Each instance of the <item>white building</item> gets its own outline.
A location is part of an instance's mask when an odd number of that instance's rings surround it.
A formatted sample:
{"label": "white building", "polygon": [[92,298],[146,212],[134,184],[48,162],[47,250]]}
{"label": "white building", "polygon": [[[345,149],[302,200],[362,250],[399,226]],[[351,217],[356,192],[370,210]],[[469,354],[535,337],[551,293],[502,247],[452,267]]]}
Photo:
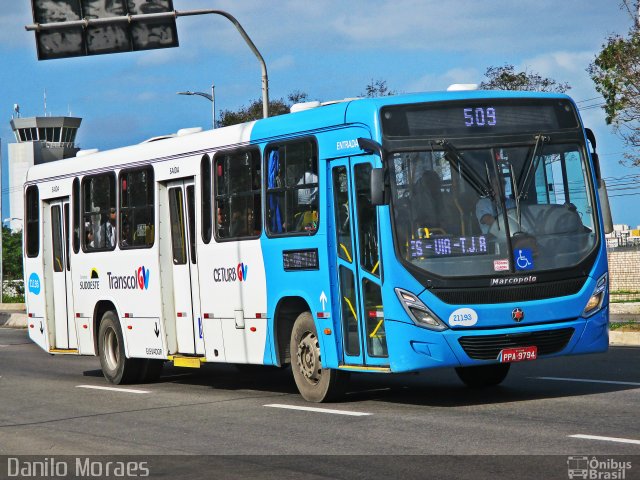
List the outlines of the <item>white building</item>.
{"label": "white building", "polygon": [[23,184],[27,170],[34,165],[76,156],[79,149],[75,145],[75,138],[82,119],[74,117],[31,117],[27,118],[15,118],[10,121],[17,143],[8,144],[9,215],[11,219],[8,224],[12,230],[21,230],[24,207],[23,192]]}

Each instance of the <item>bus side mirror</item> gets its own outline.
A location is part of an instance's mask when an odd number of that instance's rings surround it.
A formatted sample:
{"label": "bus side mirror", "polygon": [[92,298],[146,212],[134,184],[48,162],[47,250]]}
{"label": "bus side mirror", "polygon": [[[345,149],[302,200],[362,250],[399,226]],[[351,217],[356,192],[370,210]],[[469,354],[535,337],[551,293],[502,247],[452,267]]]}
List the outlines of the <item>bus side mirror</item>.
{"label": "bus side mirror", "polygon": [[377,154],[380,158],[383,164],[383,168],[373,168],[371,172],[370,187],[371,203],[375,206],[387,205],[389,201],[387,194],[387,183],[385,179],[385,154],[381,145],[375,141],[367,138],[360,137],[357,140],[359,147],[366,152],[372,154]]}
{"label": "bus side mirror", "polygon": [[386,205],[388,202],[385,193],[386,192],[384,174],[384,168],[373,168],[371,172],[370,186],[371,200],[372,205],[377,206]]}
{"label": "bus side mirror", "polygon": [[592,147],[591,156],[593,163],[597,184],[598,194],[600,205],[603,222],[604,230],[606,234],[613,232],[613,224],[609,200],[605,183],[601,176],[601,173],[599,157],[596,151],[596,139],[592,129],[586,128],[585,130],[587,138]]}
{"label": "bus side mirror", "polygon": [[602,179],[598,179],[598,193],[602,215],[603,220],[604,232],[607,234],[613,232],[613,224],[609,201],[605,181]]}

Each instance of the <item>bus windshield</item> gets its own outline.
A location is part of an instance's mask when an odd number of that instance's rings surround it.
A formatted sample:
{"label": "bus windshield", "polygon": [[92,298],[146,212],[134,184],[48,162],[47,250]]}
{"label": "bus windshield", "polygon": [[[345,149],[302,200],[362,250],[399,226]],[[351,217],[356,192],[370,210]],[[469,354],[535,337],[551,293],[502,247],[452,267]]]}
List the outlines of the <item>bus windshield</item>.
{"label": "bus windshield", "polygon": [[530,273],[574,266],[584,259],[596,246],[594,203],[588,165],[583,146],[578,143],[553,143],[547,135],[531,135],[530,144],[500,146],[499,138],[493,144],[490,137],[484,137],[485,147],[456,148],[455,142],[433,141],[428,149],[391,153],[389,157],[395,236],[399,253],[404,260],[425,271],[445,277]]}

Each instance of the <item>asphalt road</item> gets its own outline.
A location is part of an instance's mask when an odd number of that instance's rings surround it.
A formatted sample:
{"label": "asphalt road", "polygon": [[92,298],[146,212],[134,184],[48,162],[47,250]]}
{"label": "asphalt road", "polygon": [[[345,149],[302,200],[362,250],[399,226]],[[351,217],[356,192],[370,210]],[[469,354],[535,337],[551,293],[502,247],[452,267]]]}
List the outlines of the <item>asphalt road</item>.
{"label": "asphalt road", "polygon": [[[244,373],[234,367],[205,365],[200,371],[167,367],[159,383],[113,387],[102,377],[97,357],[49,356],[29,341],[25,330],[0,328],[0,455],[214,455],[218,457],[195,457],[188,464],[195,479],[199,468],[217,468],[219,478],[299,478],[302,471],[306,478],[380,478],[374,474],[421,478],[428,468],[438,468],[438,478],[508,478],[491,472],[514,469],[509,477],[528,478],[519,468],[532,475],[543,462],[551,461],[560,473],[553,478],[566,478],[567,455],[634,455],[634,468],[625,478],[640,478],[640,463],[640,347],[614,347],[606,354],[550,359],[513,365],[508,378],[501,386],[487,390],[471,390],[461,384],[452,370],[432,371],[414,375],[352,375],[350,390],[342,404],[308,404],[297,394],[290,371],[264,367]],[[170,469],[181,463],[171,457],[153,457]],[[451,457],[447,455],[481,455],[485,457]],[[324,409],[320,411],[297,409],[310,407]],[[527,457],[492,457],[523,454]]]}

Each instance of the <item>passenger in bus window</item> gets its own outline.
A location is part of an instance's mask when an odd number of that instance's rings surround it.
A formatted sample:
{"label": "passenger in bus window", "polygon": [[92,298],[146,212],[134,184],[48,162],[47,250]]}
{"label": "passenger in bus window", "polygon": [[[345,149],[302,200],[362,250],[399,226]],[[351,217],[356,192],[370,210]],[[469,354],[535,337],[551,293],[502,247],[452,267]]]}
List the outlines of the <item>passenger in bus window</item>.
{"label": "passenger in bus window", "polygon": [[419,178],[415,182],[413,186],[413,196],[415,200],[413,207],[414,220],[416,228],[427,228],[435,233],[445,233],[440,217],[445,207],[442,197],[441,184],[440,176],[434,171],[430,170],[425,170]]}
{"label": "passenger in bus window", "polygon": [[247,235],[246,222],[246,215],[243,214],[243,210],[244,209],[240,208],[233,209],[229,227],[229,237],[239,237]]}
{"label": "passenger in bus window", "polygon": [[[496,220],[498,215],[498,211],[497,206],[500,201],[500,195],[506,185],[506,179],[503,179],[503,185],[501,190],[498,180],[494,175],[491,180],[491,187],[493,192],[493,196],[489,195],[479,199],[476,205],[476,216],[480,225],[481,230],[483,234],[488,234],[491,227]],[[511,209],[515,208],[515,200],[511,197],[507,197],[505,200],[505,205],[507,209]]]}
{"label": "passenger in bus window", "polygon": [[116,244],[116,209],[112,207],[110,210],[109,215],[107,219],[101,227],[101,237],[98,242],[99,247],[113,248]]}
{"label": "passenger in bus window", "polygon": [[94,249],[95,247],[94,240],[94,236],[92,231],[87,224],[86,231],[85,246],[90,249]]}

